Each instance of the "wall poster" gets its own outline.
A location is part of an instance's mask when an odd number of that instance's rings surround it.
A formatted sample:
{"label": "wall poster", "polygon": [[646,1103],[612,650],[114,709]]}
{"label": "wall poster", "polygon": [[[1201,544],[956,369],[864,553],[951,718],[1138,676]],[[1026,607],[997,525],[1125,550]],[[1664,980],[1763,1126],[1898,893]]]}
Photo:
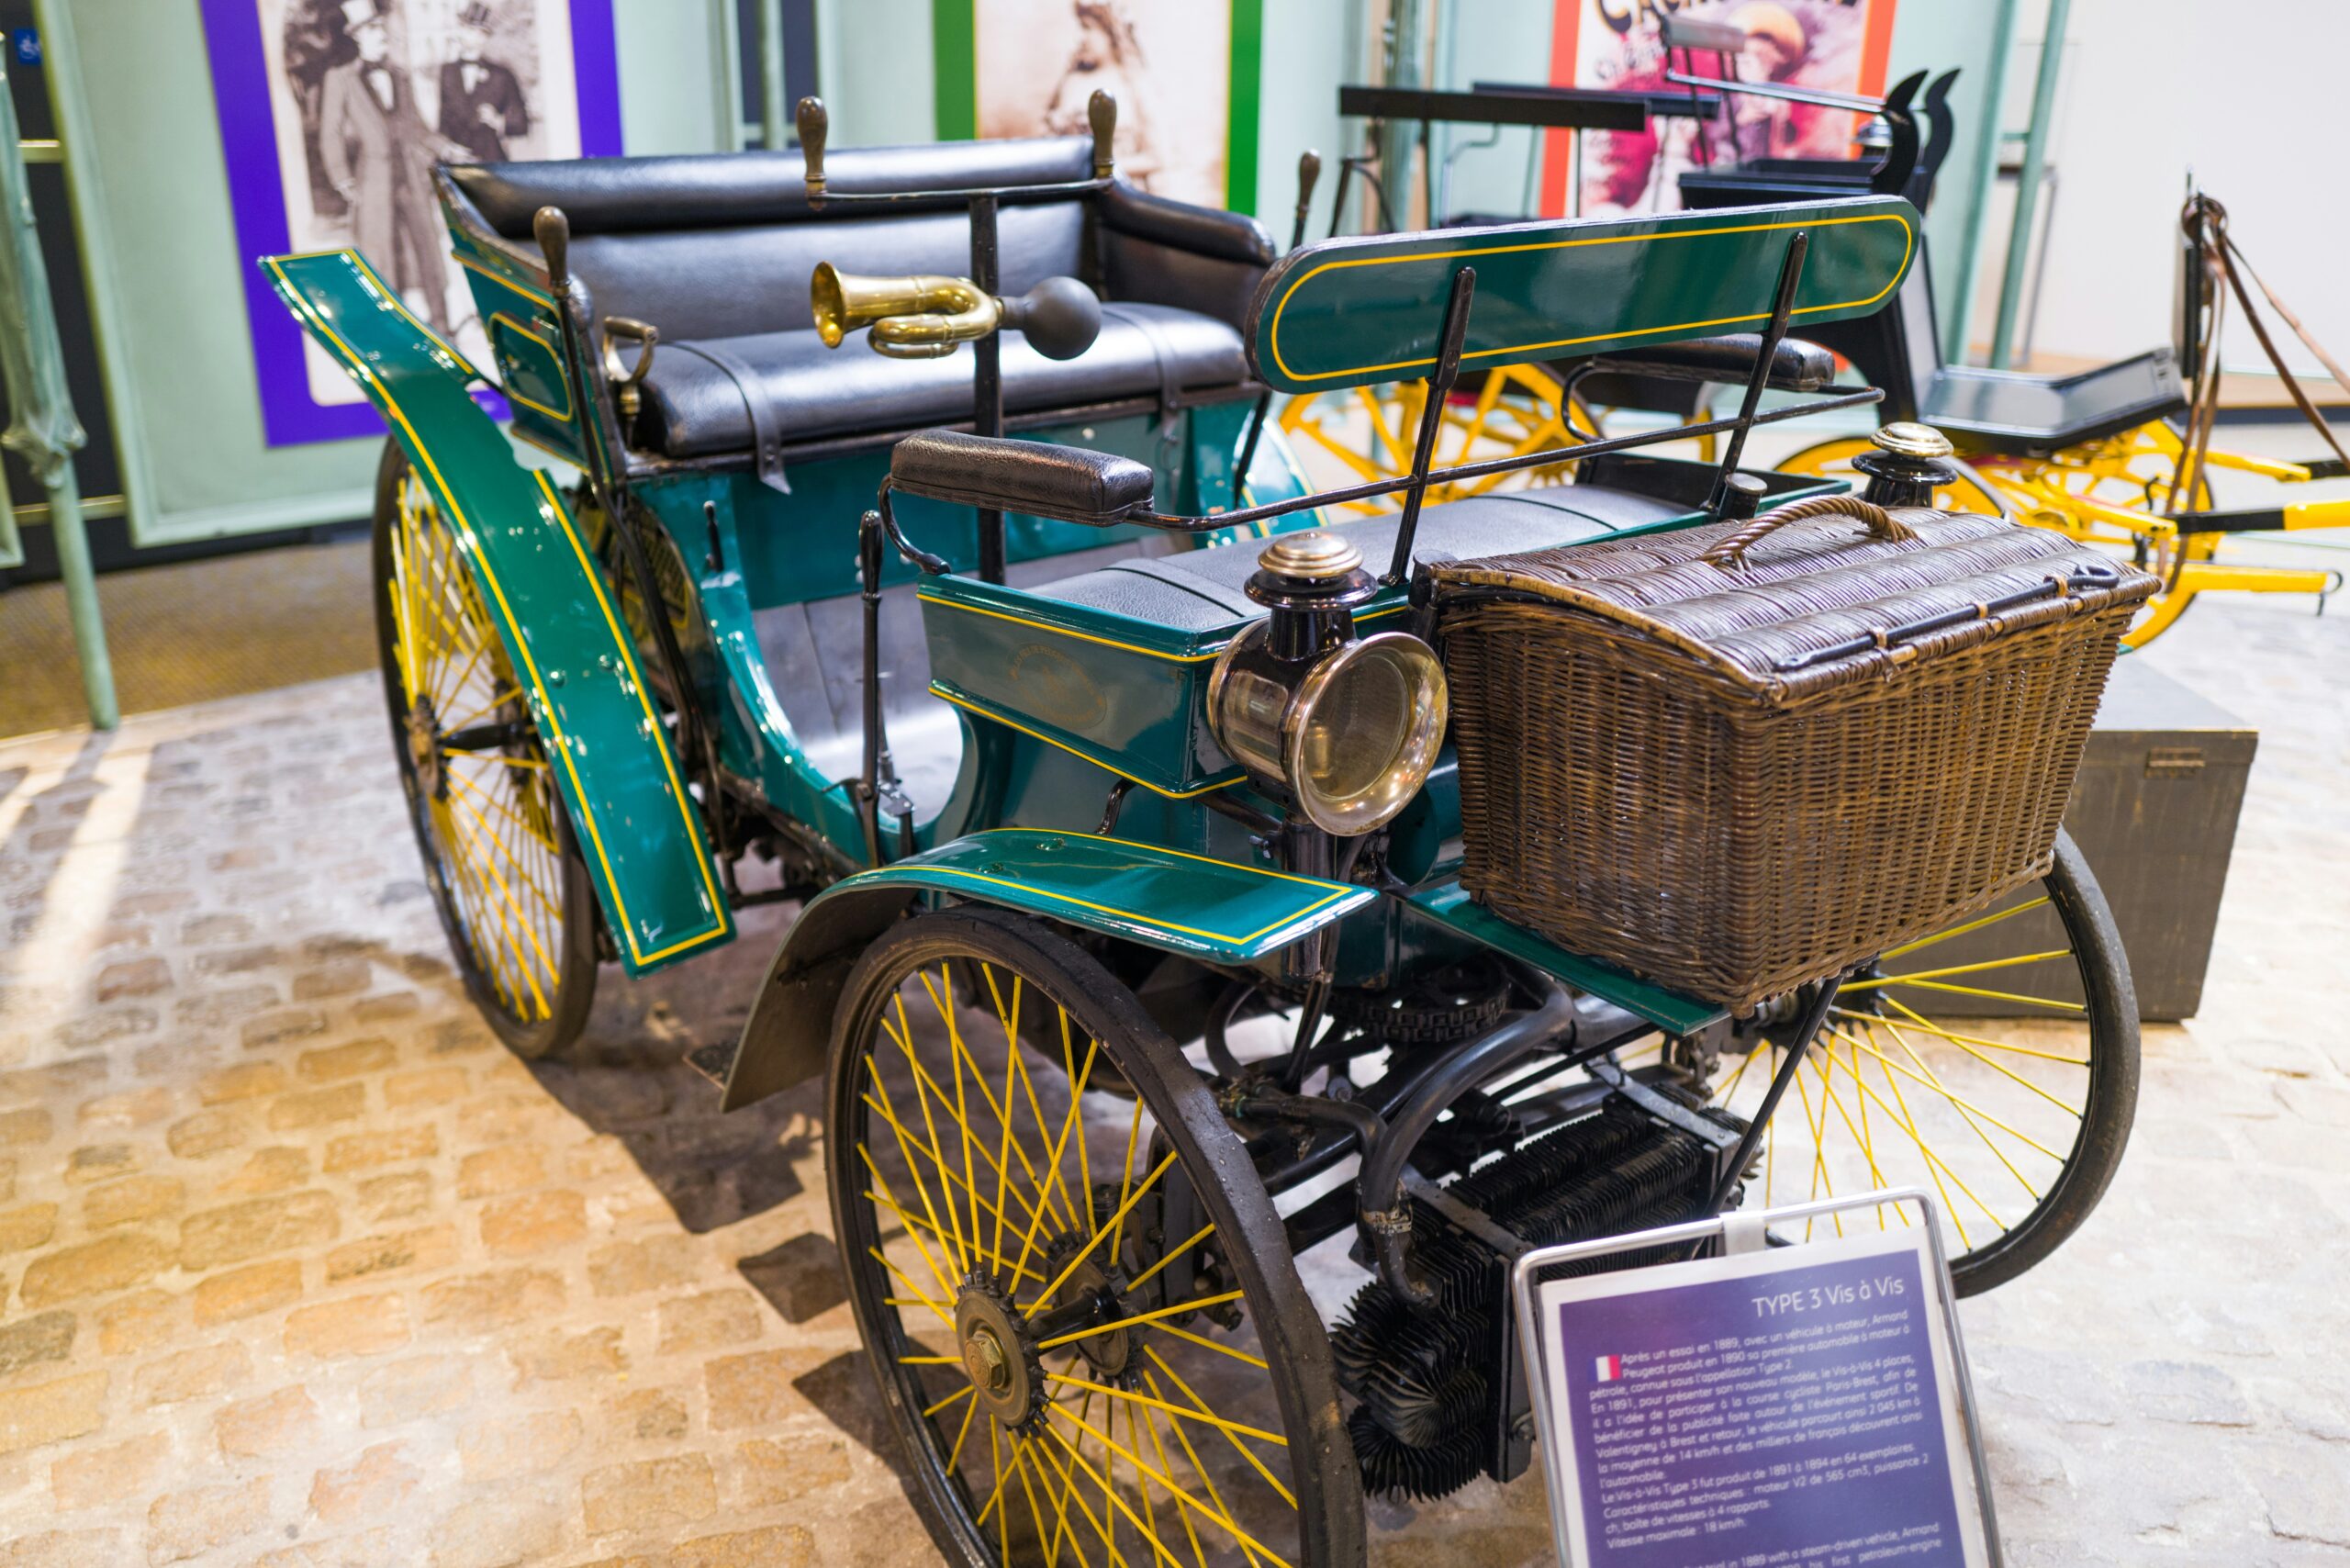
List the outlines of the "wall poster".
{"label": "wall poster", "polygon": [[[1749,39],[1737,69],[1741,80],[1873,96],[1883,93],[1896,0],[1556,0],[1550,80],[1560,85],[1681,94],[1690,89],[1664,80],[1668,65],[1658,23],[1659,11],[1737,27]],[[1571,132],[1550,132],[1545,151],[1542,211],[1547,215],[1611,216],[1680,208],[1677,175],[1708,155],[1717,162],[1762,157],[1845,158],[1862,118],[1850,112],[1738,95],[1729,101],[1736,123],[1655,118],[1639,132],[1586,132],[1578,168]],[[1716,56],[1700,52],[1689,74],[1719,75]]]}
{"label": "wall poster", "polygon": [[1120,175],[1150,193],[1210,207],[1247,210],[1254,202],[1262,0],[935,0],[934,31],[938,70],[938,135],[943,139],[1087,134],[1087,104],[1094,89],[1108,90],[1120,104],[1114,153]]}
{"label": "wall poster", "polygon": [[415,314],[477,364],[492,363],[469,293],[450,254],[430,174],[434,163],[618,154],[621,145],[610,0],[203,0],[204,17],[268,444],[279,445],[374,434],[383,425],[362,394],[276,301],[254,260],[264,254],[355,247]]}

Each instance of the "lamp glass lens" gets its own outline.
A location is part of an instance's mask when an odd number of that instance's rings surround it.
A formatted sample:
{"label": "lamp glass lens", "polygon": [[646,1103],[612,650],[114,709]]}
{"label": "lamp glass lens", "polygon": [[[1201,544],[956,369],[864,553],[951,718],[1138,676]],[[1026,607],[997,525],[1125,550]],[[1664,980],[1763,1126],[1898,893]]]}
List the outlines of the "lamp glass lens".
{"label": "lamp glass lens", "polygon": [[1316,792],[1337,802],[1350,801],[1378,788],[1391,772],[1412,734],[1416,684],[1397,656],[1384,649],[1372,649],[1348,663],[1328,683],[1303,723],[1302,756],[1308,781]]}

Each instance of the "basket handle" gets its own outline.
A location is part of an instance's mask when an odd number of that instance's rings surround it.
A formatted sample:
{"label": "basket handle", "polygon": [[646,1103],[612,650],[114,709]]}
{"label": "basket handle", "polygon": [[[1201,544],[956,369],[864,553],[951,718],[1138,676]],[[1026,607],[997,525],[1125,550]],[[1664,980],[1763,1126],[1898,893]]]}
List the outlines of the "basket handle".
{"label": "basket handle", "polygon": [[1906,543],[1917,539],[1916,532],[1891,515],[1886,509],[1858,497],[1845,495],[1815,498],[1765,512],[1740,530],[1716,542],[1697,557],[1708,565],[1726,569],[1741,564],[1746,552],[1771,532],[1790,522],[1826,516],[1848,516],[1863,522],[1870,535],[1888,543]]}

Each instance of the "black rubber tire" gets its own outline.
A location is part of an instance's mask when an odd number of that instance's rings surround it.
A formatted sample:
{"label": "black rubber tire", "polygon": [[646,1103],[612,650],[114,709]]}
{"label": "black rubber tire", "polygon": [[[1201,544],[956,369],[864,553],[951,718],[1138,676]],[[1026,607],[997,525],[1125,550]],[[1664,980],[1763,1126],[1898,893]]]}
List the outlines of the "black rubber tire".
{"label": "black rubber tire", "polygon": [[2053,1188],[2031,1215],[1996,1240],[1951,1260],[1956,1294],[1970,1296],[2007,1282],[2043,1260],[2084,1224],[2108,1189],[2125,1151],[2134,1117],[2140,1081],[2141,1044],[2138,1008],[2126,956],[2111,912],[2093,873],[2067,832],[2058,831],[2053,866],[2042,882],[2076,952],[2090,1022],[2089,1085],[2076,1142]]}
{"label": "black rubber tire", "polygon": [[[426,796],[409,749],[407,726],[409,704],[396,651],[399,633],[394,605],[394,537],[400,524],[399,493],[412,469],[398,441],[387,439],[378,468],[372,535],[373,599],[387,715],[403,791],[431,899],[465,991],[494,1032],[516,1055],[531,1060],[558,1056],[574,1044],[587,1025],[594,999],[599,958],[597,936],[600,916],[588,867],[580,852],[559,792],[551,792],[551,819],[560,849],[562,916],[560,949],[554,957],[555,994],[544,1019],[519,1018],[504,1002],[480,958],[451,889],[446,854],[431,823]],[[531,725],[529,744],[545,755],[543,741]]]}
{"label": "black rubber tire", "polygon": [[1353,1566],[1365,1558],[1365,1523],[1357,1462],[1341,1415],[1326,1331],[1295,1270],[1282,1225],[1239,1139],[1224,1119],[1199,1075],[1127,989],[1076,945],[1039,923],[996,909],[965,906],[915,917],[893,928],[864,952],[846,980],[835,1015],[828,1076],[826,1159],[834,1229],[856,1318],[893,1429],[905,1447],[914,1495],[939,1551],[950,1563],[993,1564],[994,1542],[975,1527],[973,1501],[931,1440],[912,1375],[896,1361],[912,1340],[884,1299],[891,1286],[866,1252],[880,1241],[873,1204],[853,1201],[868,1181],[853,1152],[860,1122],[864,1054],[889,1002],[916,968],[974,959],[1012,972],[1069,1010],[1152,1111],[1220,1234],[1238,1240],[1223,1251],[1238,1280],[1273,1382],[1292,1462],[1304,1564]]}

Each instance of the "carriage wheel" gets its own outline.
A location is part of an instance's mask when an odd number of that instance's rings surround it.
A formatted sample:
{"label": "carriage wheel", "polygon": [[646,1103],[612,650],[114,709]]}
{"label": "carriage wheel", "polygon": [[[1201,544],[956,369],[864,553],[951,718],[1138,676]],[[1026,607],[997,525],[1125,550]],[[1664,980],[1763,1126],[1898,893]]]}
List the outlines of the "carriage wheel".
{"label": "carriage wheel", "polygon": [[[1863,436],[1826,441],[1798,451],[1777,464],[1777,472],[1848,480],[1858,489],[1865,485],[1868,477],[1852,467],[1852,459],[1874,449],[1873,441]],[[2011,511],[2021,517],[2026,510],[2000,492],[1987,471],[1979,477],[1970,469],[1963,469],[1959,482],[1938,490],[1933,504],[1941,510],[1998,516]]]}
{"label": "carriage wheel", "polygon": [[[2106,1189],[2126,1146],[2139,1084],[2139,1033],[2134,995],[2109,908],[2076,846],[2061,832],[2049,874],[1942,933],[1894,948],[1848,983],[1768,1129],[1746,1202],[1772,1207],[1894,1186],[1916,1186],[1936,1193],[1956,1286],[1965,1295],[2008,1282],[2045,1257],[2084,1222]],[[1750,1033],[1712,1070],[1712,1103],[1751,1116],[1785,1055],[1785,1025]],[[1808,1224],[1804,1239],[1814,1231],[1911,1224],[1904,1209],[1883,1207]]]}
{"label": "carriage wheel", "polygon": [[[1448,403],[1432,460],[1437,467],[1539,451],[1596,437],[1597,423],[1579,400],[1564,398],[1560,382],[1538,365],[1515,365],[1485,373],[1481,383],[1458,390]],[[1412,380],[1292,398],[1281,412],[1279,425],[1293,444],[1304,442],[1337,460],[1361,480],[1389,479],[1410,471],[1428,383]],[[1560,464],[1430,488],[1426,498],[1430,505],[1494,491],[1564,483],[1573,465]],[[1395,510],[1402,505],[1399,496],[1348,504],[1347,510],[1368,513]]]}
{"label": "carriage wheel", "polygon": [[902,923],[866,952],[847,981],[834,1027],[826,1146],[834,1218],[858,1323],[938,1548],[955,1563],[1355,1564],[1364,1551],[1360,1481],[1342,1427],[1326,1332],[1300,1282],[1272,1204],[1200,1078],[1125,989],[1077,946],[1030,920],[964,907]]}
{"label": "carriage wheel", "polygon": [[397,442],[388,442],[379,468],[373,536],[374,579],[380,661],[401,779],[432,898],[467,991],[496,1032],[520,1056],[538,1058],[566,1047],[585,1027],[596,980],[598,913],[588,868],[577,849],[543,740],[453,531]]}

